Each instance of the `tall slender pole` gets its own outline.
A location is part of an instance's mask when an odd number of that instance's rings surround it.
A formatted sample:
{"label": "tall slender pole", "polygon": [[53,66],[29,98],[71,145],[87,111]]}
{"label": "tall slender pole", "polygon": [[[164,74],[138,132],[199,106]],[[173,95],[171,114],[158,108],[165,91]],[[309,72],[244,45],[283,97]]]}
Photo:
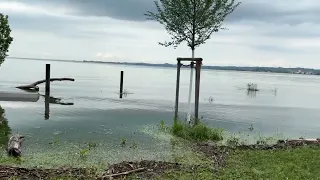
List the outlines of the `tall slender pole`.
{"label": "tall slender pole", "polygon": [[176,92],[175,107],[175,111],[174,122],[175,120],[175,123],[178,118],[178,111],[179,107],[178,109],[179,103],[179,94],[180,78],[180,73],[181,61],[179,60],[177,60],[177,71],[176,86]]}
{"label": "tall slender pole", "polygon": [[45,94],[49,94],[50,96],[50,64],[46,64],[46,75],[45,90]]}
{"label": "tall slender pole", "polygon": [[46,73],[45,71],[46,75],[45,90],[45,120],[49,119],[49,110],[50,112],[49,108],[50,92],[50,70],[51,72],[50,68],[50,64],[46,64]]}
{"label": "tall slender pole", "polygon": [[195,124],[198,124],[199,122],[199,117],[198,119],[199,111],[199,103],[200,87],[200,81],[201,67],[202,61],[197,61],[196,64],[196,80],[195,85],[196,83],[195,92]]}
{"label": "tall slender pole", "polygon": [[124,97],[123,96],[123,77],[124,73],[125,72],[121,71],[120,78],[120,98]]}
{"label": "tall slender pole", "polygon": [[[193,68],[194,70],[193,65],[194,63],[192,59],[191,66],[190,79],[189,89],[188,102],[188,108],[187,121],[190,122],[191,118],[191,96],[192,92],[193,78]],[[194,48],[192,51],[192,58],[193,60],[194,58]]]}

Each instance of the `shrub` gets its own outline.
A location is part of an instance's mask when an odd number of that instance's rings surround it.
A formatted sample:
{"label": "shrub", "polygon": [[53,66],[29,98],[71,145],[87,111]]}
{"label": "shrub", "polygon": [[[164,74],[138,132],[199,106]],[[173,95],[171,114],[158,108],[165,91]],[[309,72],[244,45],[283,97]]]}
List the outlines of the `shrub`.
{"label": "shrub", "polygon": [[189,140],[202,141],[207,141],[209,140],[214,141],[218,141],[223,139],[222,134],[223,129],[220,129],[209,127],[201,122],[193,126],[183,122],[182,122],[178,120],[174,121],[172,128],[171,126],[171,131],[173,135]]}

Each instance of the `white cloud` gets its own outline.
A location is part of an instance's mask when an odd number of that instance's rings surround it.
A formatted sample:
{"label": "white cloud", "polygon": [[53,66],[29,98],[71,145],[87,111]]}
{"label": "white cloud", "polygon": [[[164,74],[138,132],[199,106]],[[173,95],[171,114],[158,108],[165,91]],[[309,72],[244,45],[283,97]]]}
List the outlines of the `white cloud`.
{"label": "white cloud", "polygon": [[1,12],[10,14],[13,13],[25,14],[34,15],[47,15],[55,17],[68,17],[64,14],[68,14],[73,13],[72,9],[65,7],[61,7],[52,9],[52,7],[36,6],[33,5],[33,6],[26,4],[28,3],[4,1],[2,2],[0,2],[0,8]]}

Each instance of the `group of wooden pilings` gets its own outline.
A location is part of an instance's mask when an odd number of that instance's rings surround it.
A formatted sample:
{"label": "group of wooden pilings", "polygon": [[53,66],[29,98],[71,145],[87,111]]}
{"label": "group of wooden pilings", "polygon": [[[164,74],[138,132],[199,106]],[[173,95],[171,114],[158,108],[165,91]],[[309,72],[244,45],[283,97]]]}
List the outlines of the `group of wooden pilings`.
{"label": "group of wooden pilings", "polygon": [[198,119],[199,113],[199,106],[200,80],[201,68],[202,62],[202,58],[177,58],[177,70],[176,89],[175,110],[175,114],[174,118],[177,119],[178,117],[179,103],[179,99],[180,81],[180,71],[182,64],[181,62],[185,61],[190,62],[190,68],[194,68],[194,61],[195,63],[196,76],[195,79],[195,108],[194,115],[196,120]]}
{"label": "group of wooden pilings", "polygon": [[[198,119],[199,113],[199,107],[200,79],[202,60],[202,58],[177,58],[177,70],[176,89],[175,110],[175,114],[174,118],[176,119],[178,118],[179,100],[180,80],[180,71],[182,64],[183,61],[191,62],[190,65],[191,68],[194,68],[194,61],[195,63],[195,68],[196,72],[195,83],[195,118]],[[46,72],[45,91],[45,119],[49,119],[49,108],[50,88],[50,73],[51,69],[50,64],[46,64]],[[123,85],[124,73],[122,70],[120,73],[120,89],[119,98],[123,98]]]}

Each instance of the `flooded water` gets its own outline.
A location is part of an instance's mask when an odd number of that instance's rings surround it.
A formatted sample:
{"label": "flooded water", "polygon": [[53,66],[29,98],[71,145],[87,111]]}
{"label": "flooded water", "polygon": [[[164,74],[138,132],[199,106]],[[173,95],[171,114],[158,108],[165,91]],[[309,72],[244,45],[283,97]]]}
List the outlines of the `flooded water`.
{"label": "flooded water", "polygon": [[[172,122],[175,94],[176,68],[167,68],[81,63],[8,59],[0,68],[0,90],[20,91],[12,87],[44,79],[45,75],[45,63],[51,63],[51,77],[67,77],[74,78],[75,82],[52,82],[51,87],[51,96],[59,98],[67,105],[55,104],[50,104],[50,118],[45,121],[45,107],[44,98],[40,97],[39,102],[0,102],[1,107],[5,110],[5,116],[12,131],[26,135],[25,152],[35,165],[40,163],[32,156],[45,156],[40,164],[52,163],[67,160],[76,165],[73,156],[78,153],[84,143],[95,142],[98,146],[95,153],[89,153],[93,164],[99,161],[117,162],[127,158],[136,159],[146,159],[155,157],[162,160],[170,156],[170,142],[168,137],[156,135],[155,125],[159,124],[162,119],[168,123]],[[287,137],[320,137],[319,129],[320,125],[320,76],[278,74],[204,70],[201,75],[200,102],[200,114],[205,122],[232,132],[249,132],[248,128],[252,123],[255,133],[259,132],[263,135],[271,135],[278,132],[282,133]],[[180,112],[185,115],[188,91],[189,69],[183,69],[181,73]],[[129,94],[121,100],[118,96],[120,75],[120,71],[124,71],[124,88]],[[257,83],[260,91],[255,94],[247,94],[245,89],[248,82]],[[44,83],[40,86],[40,94],[44,94]],[[119,145],[125,138],[127,146],[123,147]],[[214,101],[209,101],[210,97]]]}

